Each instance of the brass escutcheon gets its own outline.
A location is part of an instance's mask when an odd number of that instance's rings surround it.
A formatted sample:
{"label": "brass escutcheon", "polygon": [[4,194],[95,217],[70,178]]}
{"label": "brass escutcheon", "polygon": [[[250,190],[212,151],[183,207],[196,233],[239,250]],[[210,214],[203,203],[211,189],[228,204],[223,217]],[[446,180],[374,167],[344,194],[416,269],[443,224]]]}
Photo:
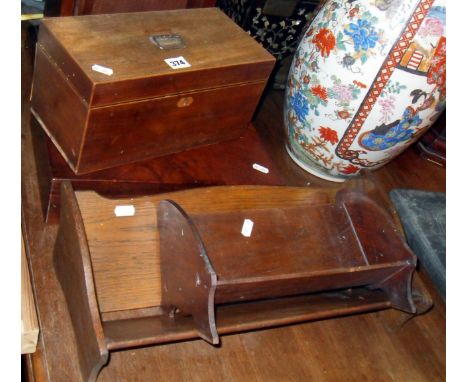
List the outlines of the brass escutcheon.
{"label": "brass escutcheon", "polygon": [[185,107],[190,106],[193,102],[193,97],[189,96],[187,97],[183,97],[179,99],[177,103],[177,107],[182,108],[180,107]]}
{"label": "brass escutcheon", "polygon": [[185,43],[181,36],[177,34],[165,34],[163,35],[153,35],[149,37],[150,41],[163,50],[170,49],[180,49],[186,47]]}

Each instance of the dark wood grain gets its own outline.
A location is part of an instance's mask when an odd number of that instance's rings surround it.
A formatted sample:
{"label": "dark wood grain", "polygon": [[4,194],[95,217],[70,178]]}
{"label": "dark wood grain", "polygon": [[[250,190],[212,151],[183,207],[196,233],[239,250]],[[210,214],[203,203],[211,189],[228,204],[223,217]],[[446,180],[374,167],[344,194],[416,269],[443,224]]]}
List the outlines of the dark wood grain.
{"label": "dark wood grain", "polygon": [[337,194],[337,202],[343,205],[344,212],[348,220],[352,226],[354,235],[358,238],[360,246],[365,254],[365,261],[369,264],[378,264],[387,262],[391,259],[395,261],[409,261],[410,264],[415,264],[416,258],[404,239],[404,237],[398,232],[398,228],[386,210],[375,200],[370,198],[366,195],[353,189],[345,189]]}
{"label": "dark wood grain", "polygon": [[[92,97],[94,84],[91,78],[89,78],[78,63],[67,49],[65,49],[55,34],[47,26],[46,20],[51,20],[47,17],[39,28],[38,39],[36,45],[36,55],[39,50],[47,57],[49,76],[44,77],[49,80],[51,75],[59,77],[58,81],[65,81],[71,89],[69,91],[73,92],[77,96],[78,100],[88,106]],[[34,69],[33,84],[37,81],[37,77],[41,75],[34,64]],[[35,93],[34,86],[33,87],[32,98],[34,101]]]}
{"label": "dark wood grain", "polygon": [[187,0],[187,6],[188,8],[207,7],[214,7],[216,4],[216,0]]}
{"label": "dark wood grain", "polygon": [[[383,289],[389,302],[374,304],[352,304],[353,299],[342,305],[342,297],[335,295],[336,303],[333,309],[306,311],[292,307],[286,311],[280,309],[280,316],[276,303],[268,302],[272,315],[267,322],[260,314],[258,327],[252,319],[258,314],[257,305],[248,305],[255,314],[247,312],[248,319],[244,325],[241,315],[235,319],[240,329],[257,329],[297,322],[310,318],[329,317],[336,311],[338,315],[392,306],[414,313],[410,284],[402,284],[400,274],[411,274],[415,264],[413,255],[406,249],[406,257],[400,253],[395,257],[404,261],[392,261],[392,252],[384,250],[383,257],[387,262],[370,263],[365,253],[375,248],[366,245],[370,239],[362,240],[349,234],[348,241],[357,240],[361,253],[350,266],[344,267],[340,258],[343,254],[338,247],[330,257],[321,255],[321,243],[312,241],[314,248],[307,251],[292,253],[286,249],[289,243],[271,239],[273,246],[266,243],[261,247],[254,245],[246,251],[227,235],[223,234],[227,225],[237,224],[239,207],[250,203],[252,210],[249,214],[260,226],[257,231],[274,231],[277,223],[284,231],[307,230],[307,225],[303,227],[289,224],[301,213],[313,220],[312,203],[306,208],[309,197],[320,201],[322,191],[312,189],[280,187],[216,187],[119,201],[115,206],[132,205],[135,212],[127,216],[115,214],[114,225],[109,218],[109,204],[116,203],[86,192],[74,193],[69,182],[63,182],[61,217],[55,253],[57,273],[65,293],[78,343],[83,378],[93,382],[107,359],[108,344],[115,349],[190,339],[196,334],[212,344],[219,344],[219,339],[215,316],[215,303],[236,303],[252,300],[266,299],[367,285],[374,289]],[[117,294],[116,288],[103,289],[102,283],[95,291],[94,280],[98,280],[100,268],[105,275],[100,278],[107,282],[113,269],[121,274],[119,281],[124,287],[125,295],[137,297],[144,293],[161,294],[160,303],[165,315],[148,316],[150,309],[144,306],[133,306],[129,309],[141,311],[144,316],[105,321],[104,336],[100,316],[101,295],[113,296],[125,303],[126,298]],[[380,220],[392,218],[375,212],[376,207],[355,191],[346,190],[337,198],[338,208],[318,224],[334,224],[345,211],[357,210],[363,215],[368,214]],[[82,221],[81,209],[88,215],[86,221],[109,227],[106,249],[107,261],[97,258],[88,244],[86,232],[91,232]],[[194,214],[194,221],[174,202],[168,198],[183,199],[194,210],[203,211],[206,203],[218,199],[224,202],[212,204],[211,208],[215,221],[207,227],[201,223],[211,215]],[[237,264],[225,267],[222,274],[217,274],[209,257],[213,239],[208,238],[206,247],[202,237],[216,236],[222,247],[211,255],[220,264],[224,255],[238,257]],[[156,280],[146,280],[136,277],[131,284],[128,275],[135,277],[132,266],[137,265],[147,274],[152,259],[159,260],[161,271]],[[261,219],[269,210],[266,206],[276,199],[272,207],[282,210],[285,219]],[[123,246],[127,247],[127,267],[121,262],[116,262],[115,249]],[[157,224],[149,224],[148,218],[155,219],[155,214],[142,213],[141,205],[149,211],[154,210],[159,198]],[[348,212],[344,219],[351,229],[339,228],[341,233],[356,232]],[[390,229],[386,237],[389,248],[394,249],[395,231]],[[87,341],[92,348],[97,343],[102,354],[98,357],[86,348]],[[277,268],[276,272],[271,272],[270,257],[285,265]],[[372,229],[382,230],[376,219],[366,234],[372,239]],[[156,251],[148,251],[158,235],[160,244]],[[296,204],[301,193],[303,198],[294,209],[286,206]],[[217,219],[228,208],[227,219]],[[311,265],[306,263],[310,256],[316,256]],[[235,251],[230,253],[228,248],[232,242]],[[96,335],[96,342],[92,342],[89,336]],[[232,328],[228,326],[223,328],[228,334]],[[88,325],[92,321],[95,333]],[[72,286],[81,286],[73,292]],[[179,318],[189,315],[189,320]],[[116,311],[125,310],[120,306]],[[319,202],[319,212],[323,208]]]}
{"label": "dark wood grain", "polygon": [[[86,173],[174,153],[240,137],[248,125],[264,87],[264,82],[234,87],[229,87],[165,97],[113,106],[91,109],[89,116],[86,137],[83,143],[81,155],[74,172]],[[190,104],[185,107],[179,107],[179,102],[184,99],[190,99]]]}
{"label": "dark wood grain", "polygon": [[[134,380],[135,376],[150,380],[156,376],[170,381],[191,380],[214,380],[221,375],[225,378],[242,381],[253,377],[259,380],[291,380],[315,378],[326,381],[331,379],[358,381],[371,377],[375,380],[390,381],[396,375],[416,381],[444,380],[444,354],[443,350],[444,326],[444,311],[436,300],[436,308],[427,315],[411,321],[397,333],[389,334],[382,325],[382,320],[389,312],[324,321],[266,331],[251,332],[241,335],[223,337],[222,348],[210,349],[197,341],[145,348],[113,353],[112,360],[100,375],[99,381]],[[39,247],[34,235],[29,243],[41,255],[33,258],[33,263],[42,270],[40,275],[34,275],[40,294],[40,313],[51,312],[42,318],[46,328],[43,340],[47,352],[42,360],[34,356],[36,376],[40,377],[42,368],[47,367],[43,380],[79,380],[73,359],[77,360],[73,342],[70,338],[70,323],[63,311],[63,298],[57,291],[58,286],[54,276],[47,267],[51,260],[43,256],[54,237],[54,226],[47,229]],[[31,220],[31,209],[28,210],[29,222],[37,227],[42,223],[36,207],[36,217]],[[194,363],[205,370],[202,374],[191,368],[187,374],[187,362]],[[26,201],[34,200],[35,191],[24,195]],[[320,367],[309,362],[311,357],[320,361]],[[60,341],[55,339],[57,330],[61,332]],[[278,357],[278,346],[281,346],[282,357]],[[374,358],[372,363],[367,361],[369,354]],[[336,370],[337,362],[344,370]],[[209,371],[216,367],[216,375]],[[361,362],[363,366],[356,367],[356,362]],[[184,357],[184,362],[179,362],[180,357]],[[58,328],[67,328],[68,332]]]}
{"label": "dark wood grain", "polygon": [[[161,305],[161,298],[159,260],[159,233],[157,229],[157,206],[162,200],[169,199],[182,205],[189,214],[211,213],[229,213],[240,209],[271,208],[282,204],[286,206],[303,205],[305,200],[322,204],[333,198],[333,194],[305,188],[254,186],[225,187],[209,187],[141,197],[132,200],[103,198],[95,193],[86,191],[76,192],[77,198],[84,223],[92,261],[98,299],[101,312],[106,312],[136,309]],[[116,217],[114,211],[116,206],[133,204],[136,215],[125,217]]]}
{"label": "dark wood grain", "polygon": [[[287,208],[287,199],[270,209],[235,210],[229,213],[198,214],[187,215],[180,205],[165,201],[161,202],[158,208],[158,222],[160,241],[161,277],[164,286],[162,296],[166,292],[165,304],[181,308],[186,313],[197,313],[201,305],[205,312],[214,312],[213,304],[254,300],[366,285],[384,289],[395,307],[413,313],[417,312],[411,297],[411,276],[416,264],[416,257],[398,234],[390,216],[371,199],[359,192],[349,189],[339,193],[337,204],[315,205],[304,200],[303,205]],[[240,233],[246,218],[254,222],[253,232],[246,237]],[[198,288],[205,293],[204,297],[192,295],[189,290]],[[214,275],[213,281],[203,275],[207,272]],[[214,317],[205,317],[206,327]],[[262,197],[268,198],[268,189],[264,189]],[[193,285],[193,281],[199,277],[202,281]],[[171,264],[186,264],[177,268]],[[205,268],[199,256],[205,259]]]}
{"label": "dark wood grain", "polygon": [[[83,175],[75,175],[59,152],[45,135],[34,117],[31,121],[33,149],[37,171],[44,217],[47,224],[57,224],[60,208],[60,184],[65,181],[70,181],[75,190],[92,190],[106,197],[119,198],[147,195],[206,186],[244,184],[280,185],[279,177],[253,126],[247,128],[240,138],[167,156],[112,168]],[[255,162],[269,169],[269,174],[262,174],[251,167]]]}
{"label": "dark wood grain", "polygon": [[183,8],[208,7],[215,7],[215,0],[140,0],[136,1],[132,0],[46,0],[44,14],[47,16],[67,16],[87,14],[134,12],[176,9]]}
{"label": "dark wood grain", "polygon": [[[243,30],[217,8],[155,12],[143,12],[63,18],[51,18],[43,20],[39,36],[38,43],[55,59],[56,63],[81,94],[79,83],[83,81],[91,82],[94,86],[94,96],[83,92],[83,97],[91,106],[99,106],[191,91],[247,82],[265,81],[270,73],[274,63],[274,58]],[[186,48],[171,50],[161,50],[148,40],[153,34],[179,34],[184,40]],[[189,68],[174,70],[165,63],[164,59],[183,55],[192,66]],[[114,69],[112,76],[107,76],[91,69],[95,63]]]}
{"label": "dark wood grain", "polygon": [[[187,71],[174,74],[170,72],[153,77],[123,79],[115,82],[107,83],[96,83],[91,101],[94,106],[108,106],[117,103],[127,102],[134,99],[139,100],[155,97],[178,94],[190,96],[191,92],[206,90],[229,85],[238,86],[248,83],[261,83],[265,85],[273,65],[273,61],[257,62],[253,61],[239,64],[220,63],[220,65],[209,68],[202,67],[196,71]],[[174,50],[171,54],[167,54],[162,58],[152,57],[157,62],[164,58],[168,58],[174,56]],[[226,107],[232,107],[229,98],[225,99]],[[204,65],[202,60],[207,52],[199,57],[200,65]],[[166,72],[167,68],[158,68],[162,73]],[[211,52],[219,56],[220,52]],[[231,57],[235,63],[236,57]],[[234,107],[241,106],[234,103]],[[179,51],[179,55],[184,53]]]}
{"label": "dark wood grain", "polygon": [[187,0],[140,0],[136,1],[122,0],[78,0],[78,6],[76,14],[80,15],[93,14],[108,14],[113,13],[138,12],[160,10],[167,10],[178,9],[187,7]]}
{"label": "dark wood grain", "polygon": [[160,259],[161,287],[161,305],[166,311],[168,315],[174,317],[177,308],[179,314],[191,316],[195,327],[199,336],[212,344],[219,344],[219,337],[217,332],[215,316],[214,301],[217,284],[217,276],[213,268],[201,238],[196,227],[186,213],[175,203],[169,200],[164,200],[159,203],[158,210],[158,228],[160,239],[159,255]]}
{"label": "dark wood grain", "polygon": [[[383,256],[388,262],[369,263],[365,254],[367,241],[349,235],[348,241],[358,240],[360,252],[347,268],[341,262],[343,248],[335,249],[335,253],[321,255],[321,242],[312,241],[314,249],[293,253],[285,249],[290,244],[270,238],[274,245],[254,246],[246,251],[224,232],[227,225],[237,224],[239,207],[243,212],[250,203],[249,216],[259,224],[257,231],[274,231],[277,223],[285,231],[305,230],[316,221],[311,210],[318,207],[309,199],[318,200],[319,212],[323,210],[323,196],[331,198],[335,194],[306,188],[237,186],[208,188],[116,201],[106,200],[90,192],[74,192],[69,181],[62,184],[61,218],[54,254],[56,271],[66,298],[76,338],[82,378],[93,382],[108,358],[109,347],[116,349],[190,339],[196,334],[212,344],[219,344],[219,338],[215,316],[215,304],[230,303],[273,298],[366,285],[385,290],[387,302],[380,300],[378,304],[354,304],[352,299],[343,304],[343,295],[335,295],[336,304],[320,312],[318,307],[311,312],[304,310],[303,300],[299,300],[300,308],[292,306],[287,310],[282,309],[283,303],[267,302],[271,317],[267,320],[259,312],[256,304],[232,311],[235,315],[245,312],[249,318],[244,323],[241,315],[234,319],[241,330],[263,328],[331,316],[335,311],[338,315],[393,306],[414,313],[410,285],[400,283],[402,270],[410,276],[415,265],[410,251],[405,258],[400,253],[395,257],[404,261],[392,261],[392,252],[384,251]],[[334,224],[344,212],[356,210],[382,220],[392,218],[375,213],[375,206],[355,191],[345,190],[337,199],[338,207],[326,220],[322,214],[321,225]],[[107,234],[99,233],[98,240],[106,239],[105,252],[107,259],[97,256],[86,232],[93,233],[86,224],[107,226]],[[213,240],[211,234],[223,246],[211,255],[217,265],[221,263],[224,255],[238,257],[237,264],[223,268],[222,274],[217,274],[209,257]],[[101,322],[101,313],[120,312],[126,309],[134,310],[133,318],[121,316]],[[143,294],[160,298],[154,306],[128,305],[128,298],[134,305]],[[114,219],[109,219],[115,207],[132,205],[135,212],[127,216],[120,216],[114,212]],[[355,230],[348,212],[339,230],[346,235]],[[192,210],[199,211],[194,222],[171,198],[181,201]],[[290,224],[301,213],[312,218],[304,227]],[[281,209],[284,218],[263,219],[270,209]],[[122,304],[109,310],[101,296],[110,296]],[[117,272],[122,294],[108,282],[113,272]],[[271,272],[270,257],[284,265]],[[390,248],[396,232],[389,230],[386,238]],[[126,261],[116,261],[116,255],[123,247]],[[209,204],[212,216],[199,213]],[[204,226],[202,222],[215,217],[212,225]],[[165,314],[151,315],[158,306]],[[236,329],[228,325],[223,329],[227,334]],[[378,222],[373,220],[373,229],[382,230]],[[157,224],[149,222],[156,218],[154,211],[158,205]],[[222,213],[227,214],[227,219],[218,219]],[[155,245],[155,238],[159,237],[160,246]],[[307,264],[310,256],[316,256],[311,263]],[[372,229],[365,233],[372,239]],[[265,312],[265,306],[260,303],[260,311]],[[160,264],[160,274],[154,262]],[[153,280],[144,276],[154,274]],[[231,242],[235,251],[228,249]],[[203,237],[208,237],[206,247]],[[179,318],[189,315],[189,320]],[[223,203],[211,203],[218,199]],[[258,326],[253,320],[259,318]]]}
{"label": "dark wood grain", "polygon": [[[39,47],[36,51],[35,73],[41,73],[40,75],[36,75],[32,100],[32,112],[47,134],[52,139],[59,149],[62,155],[72,167],[75,165],[79,159],[82,141],[82,137],[88,116],[88,110],[87,106],[76,94],[68,84],[66,78],[61,75],[57,76],[53,66],[48,58]],[[64,128],[59,128],[59,126],[64,126]],[[58,147],[58,142],[62,143]]]}
{"label": "dark wood grain", "polygon": [[[284,325],[301,322],[364,312],[389,308],[390,304],[386,295],[382,293],[375,293],[359,288],[352,291],[325,293],[303,296],[236,304],[228,304],[217,307],[216,312],[217,329],[219,334],[227,334]],[[171,318],[166,315],[154,316],[134,319],[107,321],[104,325],[109,350],[116,350],[130,347],[194,339],[199,337],[192,318],[188,316],[179,316]]]}
{"label": "dark wood grain", "polygon": [[81,373],[84,381],[95,381],[100,370],[107,361],[109,356],[104,336],[94,285],[91,262],[83,224],[80,216],[78,206],[71,185],[64,183],[62,187],[62,199],[61,224],[56,241],[54,256],[54,265],[68,304],[69,310],[75,333],[78,350]]}

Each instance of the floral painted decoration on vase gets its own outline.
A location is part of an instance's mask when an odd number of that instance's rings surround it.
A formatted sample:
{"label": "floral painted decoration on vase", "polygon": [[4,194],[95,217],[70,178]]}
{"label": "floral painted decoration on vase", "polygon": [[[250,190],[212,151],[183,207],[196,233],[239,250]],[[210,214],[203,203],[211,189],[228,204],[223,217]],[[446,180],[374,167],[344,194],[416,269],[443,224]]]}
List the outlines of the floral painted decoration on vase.
{"label": "floral painted decoration on vase", "polygon": [[329,180],[341,181],[357,174],[363,169],[375,169],[383,165],[400,153],[425,132],[445,108],[446,90],[445,83],[446,69],[445,0],[355,0],[351,1],[328,1],[322,8],[306,32],[296,52],[290,71],[285,100],[284,116],[288,137],[287,150],[295,162],[308,171]]}

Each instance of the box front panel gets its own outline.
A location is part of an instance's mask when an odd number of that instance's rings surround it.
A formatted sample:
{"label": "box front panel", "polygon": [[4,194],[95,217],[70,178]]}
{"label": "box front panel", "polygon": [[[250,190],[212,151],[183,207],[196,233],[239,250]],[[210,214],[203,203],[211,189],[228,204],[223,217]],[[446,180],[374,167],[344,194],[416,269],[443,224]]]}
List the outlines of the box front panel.
{"label": "box front panel", "polygon": [[239,137],[251,119],[265,83],[255,83],[234,87],[228,87],[147,100],[91,109],[89,122],[78,170],[78,173],[85,173],[122,164],[160,156]]}
{"label": "box front panel", "polygon": [[202,91],[216,87],[233,86],[238,86],[249,83],[255,82],[266,81],[273,68],[274,61],[232,66],[197,70],[196,74],[190,71],[173,73],[169,75],[139,78],[107,83],[100,83],[96,84],[90,104],[94,107],[108,106],[113,104],[125,102],[129,100],[136,101],[146,99],[179,94],[186,91]]}

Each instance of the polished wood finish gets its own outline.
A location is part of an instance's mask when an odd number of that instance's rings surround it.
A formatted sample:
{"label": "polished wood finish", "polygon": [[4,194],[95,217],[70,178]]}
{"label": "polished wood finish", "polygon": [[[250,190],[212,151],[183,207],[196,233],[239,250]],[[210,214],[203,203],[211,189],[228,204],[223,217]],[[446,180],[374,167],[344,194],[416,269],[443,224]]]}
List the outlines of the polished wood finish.
{"label": "polished wood finish", "polygon": [[[428,278],[420,270],[413,281],[419,283],[423,279],[434,300],[434,308],[427,313],[411,320],[397,331],[389,331],[386,324],[396,311],[391,309],[363,315],[343,313],[344,317],[334,320],[325,320],[281,327],[275,329],[250,331],[241,334],[222,337],[222,346],[215,348],[201,341],[187,341],[160,346],[151,346],[112,352],[112,360],[99,375],[98,382],[145,380],[161,380],[170,382],[231,380],[236,381],[301,381],[305,380],[324,381],[392,381],[396,380],[420,382],[445,380],[445,306]],[[75,337],[64,297],[57,279],[52,260],[52,254],[57,232],[57,225],[44,225],[37,174],[30,127],[29,98],[33,48],[27,40],[22,39],[22,202],[24,213],[25,241],[41,331],[36,353],[25,356],[29,381],[78,381],[81,377]],[[290,186],[308,186],[319,187],[326,191],[338,186],[308,174],[294,164],[285,151],[282,136],[282,92],[269,91],[254,122],[281,175],[282,182]],[[407,151],[384,167],[371,174],[365,174],[364,179],[375,183],[383,198],[391,188],[410,188],[445,192],[445,170],[422,159],[412,149]],[[194,160],[183,164],[195,177],[202,176],[207,162]],[[174,172],[165,172],[164,176],[172,177]],[[206,172],[213,171],[217,167],[213,164]],[[260,180],[266,175],[255,172]],[[395,209],[389,205],[389,211],[393,213]]]}
{"label": "polished wood finish", "polygon": [[144,101],[95,109],[90,112],[85,140],[82,147],[82,152],[77,172],[88,172],[154,157],[158,157],[197,147],[237,138],[241,136],[252,117],[255,107],[264,87],[264,82],[233,87],[228,87],[191,93],[190,97],[194,103],[187,107],[179,107],[178,103],[184,96],[178,95],[165,97]]}
{"label": "polished wood finish", "polygon": [[109,356],[102,327],[93,279],[92,268],[84,227],[73,191],[70,184],[64,183],[62,187],[62,199],[61,222],[54,253],[54,264],[69,307],[69,311],[76,337],[81,374],[84,381],[95,381],[100,370],[107,361]]}
{"label": "polished wood finish", "polygon": [[[45,135],[34,117],[31,122],[33,148],[37,170],[44,218],[47,224],[58,224],[60,208],[60,185],[67,180],[71,182],[74,190],[93,190],[101,195],[113,198],[121,198],[146,195],[183,189],[220,185],[250,184],[273,185],[280,185],[279,175],[263,146],[253,126],[248,127],[240,138],[183,152],[162,157],[82,175],[74,174],[56,148]],[[269,169],[269,174],[260,173],[252,167],[255,162]]]}
{"label": "polished wood finish", "polygon": [[219,344],[219,338],[216,326],[214,300],[218,282],[218,277],[212,265],[204,244],[196,227],[188,215],[175,203],[169,200],[164,200],[159,203],[158,210],[158,230],[160,238],[159,254],[160,264],[161,292],[161,304],[169,316],[174,318],[176,313],[192,317],[194,325],[199,336],[212,344]]}
{"label": "polished wood finish", "polygon": [[[363,288],[358,288],[353,290],[323,293],[310,295],[252,302],[240,304],[230,304],[219,306],[216,310],[216,319],[217,333],[222,334],[236,333],[271,327],[346,315],[389,308],[391,304],[384,292],[371,292]],[[200,337],[200,332],[195,327],[192,317],[179,315],[173,318],[166,315],[155,315],[136,319],[112,320],[103,323],[109,350],[118,350],[130,347],[168,343],[177,341],[194,339]]]}
{"label": "polished wood finish", "polygon": [[[411,293],[411,276],[416,263],[415,257],[403,242],[389,216],[374,202],[359,191],[347,189],[339,192],[335,204],[323,204],[323,198],[335,196],[310,188],[236,186],[204,188],[123,200],[106,200],[89,191],[74,193],[69,182],[63,182],[62,187],[61,220],[54,254],[58,278],[63,288],[77,338],[83,379],[93,381],[107,359],[107,350],[178,341],[199,336],[213,344],[220,344],[215,305],[255,301],[246,308],[222,308],[223,316],[236,315],[226,320],[239,323],[235,326],[223,326],[224,333],[275,326],[339,314],[393,307],[412,313],[416,312]],[[334,295],[337,301],[331,305],[332,295],[323,296],[324,291],[339,290],[360,286],[385,290],[387,302],[377,297],[378,305],[359,302],[356,306],[343,294]],[[323,312],[318,305],[308,313],[303,299],[298,300],[300,308],[294,306],[295,299],[271,301],[272,298],[307,294],[321,292],[313,298],[318,302],[324,297],[326,303]],[[247,216],[256,223],[251,238],[240,237],[240,226]],[[134,212],[123,216],[115,213],[121,206],[131,206]],[[147,306],[149,298],[157,296],[156,306]],[[93,241],[102,249],[96,253]],[[101,313],[107,316],[105,322],[101,322]],[[112,318],[111,311],[121,312]],[[123,310],[134,310],[124,316]],[[242,312],[246,312],[247,320],[243,319]],[[110,299],[117,305],[110,306]]]}
{"label": "polished wood finish", "polygon": [[160,11],[178,9],[187,7],[187,0],[140,0],[136,1],[122,0],[78,0],[77,3],[76,15],[102,14],[149,11],[160,10]]}
{"label": "polished wood finish", "polygon": [[[44,19],[39,33],[32,99],[32,111],[75,173],[80,174],[168,154],[239,137],[251,119],[274,63],[274,58],[217,8],[159,12],[151,12]],[[164,50],[158,48],[149,39],[151,35],[176,33],[182,36],[186,46],[180,49]],[[163,59],[182,55],[191,64],[190,68],[174,70]],[[91,70],[95,63],[114,70],[110,76]]]}
{"label": "polished wood finish", "polygon": [[36,349],[39,332],[39,327],[37,319],[36,309],[34,297],[31,284],[30,275],[24,244],[23,237],[21,243],[21,354],[34,353]]}
{"label": "polished wood finish", "polygon": [[[158,207],[158,228],[160,240],[159,254],[161,267],[161,280],[162,306],[169,311],[180,310],[181,314],[192,316],[199,335],[210,343],[219,344],[215,313],[215,304],[229,303],[272,298],[367,285],[374,289],[379,288],[385,290],[393,306],[414,314],[416,309],[411,297],[411,278],[417,259],[396,231],[391,219],[375,202],[358,192],[346,190],[339,193],[337,205],[312,205],[308,203],[288,209],[286,199],[272,209],[237,210],[227,214],[187,214],[180,205],[171,200],[163,200]],[[246,236],[240,233],[240,229],[247,218],[254,222],[254,234]]]}
{"label": "polished wood finish", "polygon": [[[159,234],[157,230],[157,204],[165,199],[171,199],[183,205],[186,211],[193,214],[206,213],[228,213],[239,209],[272,208],[282,203],[288,203],[292,206],[303,205],[305,198],[311,203],[325,203],[332,198],[334,194],[302,188],[253,186],[235,187],[205,188],[142,197],[131,200],[125,199],[109,199],[101,197],[93,192],[76,192],[76,196],[85,228],[88,244],[92,258],[94,277],[101,312],[129,310],[161,305],[161,297],[159,264]],[[116,217],[114,211],[116,206],[133,204],[136,216]],[[139,261],[134,261],[136,255]],[[218,201],[215,205],[212,200]],[[120,239],[126,237],[125,241]]]}
{"label": "polished wood finish", "polygon": [[70,16],[75,15],[90,14],[132,12],[136,12],[162,10],[169,10],[182,8],[211,7],[215,6],[215,0],[126,0],[45,0],[45,16]]}
{"label": "polished wood finish", "polygon": [[[161,202],[158,208],[158,225],[160,233],[160,253],[166,253],[166,262],[190,263],[189,257],[198,252],[197,247],[201,247],[217,277],[215,303],[222,303],[284,296],[329,289],[345,288],[358,285],[375,284],[370,280],[386,279],[392,274],[409,265],[415,265],[415,257],[396,232],[388,216],[370,199],[354,192],[346,201],[335,204],[314,205],[305,199],[302,205],[289,207],[286,199],[271,209],[244,209],[228,213],[198,214],[186,214],[182,204],[178,205],[173,202]],[[244,219],[250,219],[255,223],[251,237],[244,237],[240,233]],[[189,274],[177,274],[166,279],[193,279],[197,269],[192,276],[188,267],[180,270]],[[190,234],[185,235],[186,229],[177,226],[192,227],[200,243],[189,241]],[[363,215],[365,224],[359,220]],[[261,197],[268,197],[265,191]],[[180,255],[180,262],[174,259]],[[175,245],[180,251],[174,250]]]}
{"label": "polished wood finish", "polygon": [[[40,74],[35,75],[34,90],[34,100],[40,100],[40,102],[34,101],[34,109],[33,113],[40,124],[46,130],[47,134],[51,137],[63,156],[71,166],[79,160],[82,132],[82,128],[86,122],[88,114],[88,110],[87,106],[80,98],[76,97],[74,90],[68,84],[64,76],[56,76],[57,72],[44,52],[39,46],[36,50],[35,68],[35,72]],[[67,128],[55,129],[49,132],[48,128],[63,125]],[[57,142],[61,142],[60,146]]]}
{"label": "polished wood finish", "polygon": [[[43,20],[39,31],[38,46],[46,51],[87,104],[94,107],[102,106],[217,87],[250,82],[265,82],[274,64],[274,58],[252,38],[217,8],[157,12],[148,12],[61,18],[48,18]],[[159,34],[180,34],[186,46],[180,49],[162,50],[152,43],[148,37]],[[174,70],[165,63],[163,59],[183,55],[191,65],[190,68]],[[99,64],[113,69],[113,74],[109,76],[92,70],[93,64]]]}

